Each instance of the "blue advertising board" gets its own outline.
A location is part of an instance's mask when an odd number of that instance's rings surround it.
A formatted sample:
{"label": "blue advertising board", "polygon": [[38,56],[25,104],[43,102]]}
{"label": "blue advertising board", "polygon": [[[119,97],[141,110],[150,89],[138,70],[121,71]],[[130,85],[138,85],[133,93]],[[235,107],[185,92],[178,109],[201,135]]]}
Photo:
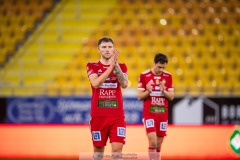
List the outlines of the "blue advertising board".
{"label": "blue advertising board", "polygon": [[[6,123],[19,124],[88,124],[90,117],[90,111],[91,97],[25,97],[27,98],[19,97],[14,97],[10,98],[7,98],[6,117]],[[169,121],[168,119],[169,124],[173,124],[177,125],[188,124],[235,124],[240,125],[240,104],[239,97],[206,97],[202,96],[194,97],[186,96],[184,97],[177,97],[169,103]],[[138,100],[136,97],[124,97],[124,108],[126,119],[127,124],[142,124],[142,110],[143,102]]]}
{"label": "blue advertising board", "polygon": [[[22,97],[14,98],[8,98],[7,103],[7,123],[28,124],[88,124],[90,117],[90,111],[91,97],[28,97],[26,98]],[[136,98],[124,98],[124,107],[126,118],[127,124],[138,124],[142,122],[142,102],[137,100]]]}

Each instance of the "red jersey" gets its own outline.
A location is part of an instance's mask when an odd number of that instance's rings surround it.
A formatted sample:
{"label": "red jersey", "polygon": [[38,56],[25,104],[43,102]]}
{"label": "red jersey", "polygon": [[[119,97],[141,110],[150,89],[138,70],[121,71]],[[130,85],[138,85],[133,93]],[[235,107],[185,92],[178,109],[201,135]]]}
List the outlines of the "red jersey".
{"label": "red jersey", "polygon": [[[109,76],[105,81],[100,87],[96,89],[91,86],[92,90],[91,112],[91,117],[111,116],[120,116],[124,117],[123,101],[121,87],[120,83],[118,81],[117,74],[116,76],[115,71],[113,68],[113,70]],[[96,74],[99,76],[107,70],[107,68],[111,65],[105,65],[103,64],[99,61],[95,62],[89,62],[87,65],[87,73],[89,78],[92,74]],[[125,64],[123,63],[119,63],[119,65],[121,69],[124,74],[127,74],[127,68]]]}
{"label": "red jersey", "polygon": [[146,86],[149,82],[150,83],[152,87],[152,91],[148,97],[144,100],[143,113],[143,117],[149,116],[158,118],[162,118],[167,119],[168,117],[168,101],[160,90],[159,83],[162,81],[165,85],[165,89],[166,91],[173,90],[172,77],[172,76],[169,72],[163,71],[160,76],[159,74],[158,76],[153,74],[151,70],[149,69],[148,71],[142,72],[138,81],[138,90],[146,90]]}

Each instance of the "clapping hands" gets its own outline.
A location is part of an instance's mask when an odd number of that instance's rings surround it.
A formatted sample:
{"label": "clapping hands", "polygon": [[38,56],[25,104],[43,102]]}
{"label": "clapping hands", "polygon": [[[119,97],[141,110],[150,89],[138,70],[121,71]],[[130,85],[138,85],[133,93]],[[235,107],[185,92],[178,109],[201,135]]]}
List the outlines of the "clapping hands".
{"label": "clapping hands", "polygon": [[111,64],[114,68],[117,64],[118,62],[119,53],[118,50],[114,48],[113,53],[111,59]]}

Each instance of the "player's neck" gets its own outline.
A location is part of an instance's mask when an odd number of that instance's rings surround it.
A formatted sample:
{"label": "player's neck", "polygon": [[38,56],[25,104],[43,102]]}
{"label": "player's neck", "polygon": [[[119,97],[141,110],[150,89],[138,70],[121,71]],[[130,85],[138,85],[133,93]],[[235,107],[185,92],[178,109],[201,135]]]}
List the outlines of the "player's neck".
{"label": "player's neck", "polygon": [[100,61],[103,65],[110,65],[110,59],[107,59],[101,58]]}
{"label": "player's neck", "polygon": [[153,74],[156,75],[156,74],[153,68],[150,69]]}
{"label": "player's neck", "polygon": [[160,76],[162,74],[157,74],[154,69],[155,68],[152,68],[150,69],[152,73],[156,76]]}

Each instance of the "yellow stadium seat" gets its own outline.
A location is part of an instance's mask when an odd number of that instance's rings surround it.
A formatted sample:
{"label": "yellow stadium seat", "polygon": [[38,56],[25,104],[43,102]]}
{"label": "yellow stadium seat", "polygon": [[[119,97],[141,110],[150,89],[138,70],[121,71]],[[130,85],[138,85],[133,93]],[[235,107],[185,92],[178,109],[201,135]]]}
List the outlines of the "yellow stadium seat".
{"label": "yellow stadium seat", "polygon": [[[50,28],[51,32],[44,33],[44,47],[59,46],[58,52],[68,51],[66,52],[76,55],[61,68],[66,75],[56,74],[54,82],[58,84],[59,89],[58,92],[63,95],[82,94],[90,94],[90,87],[86,74],[86,62],[91,61],[95,61],[99,59],[99,54],[97,50],[97,40],[101,37],[107,35],[114,38],[116,47],[120,52],[120,56],[119,60],[126,63],[128,67],[129,77],[132,87],[137,87],[137,79],[141,72],[152,67],[154,54],[160,52],[167,54],[169,59],[169,63],[166,69],[170,71],[173,75],[176,88],[176,94],[205,94],[209,95],[218,94],[231,94],[238,93],[238,80],[234,79],[228,79],[225,77],[239,77],[239,63],[240,59],[239,40],[239,14],[231,11],[239,5],[239,2],[233,1],[205,1],[193,2],[181,0],[179,1],[159,1],[155,0],[145,1],[134,1],[124,0],[110,6],[106,13],[101,16],[101,20],[98,13],[93,18],[96,23],[68,18],[75,14],[76,8],[70,8],[75,6],[73,1],[69,2],[72,6],[61,12],[63,36],[61,40],[69,39],[69,43],[77,43],[79,51],[70,51],[71,46],[62,49],[60,45],[52,45],[52,42],[56,40],[56,23],[51,23]],[[0,27],[0,36],[4,43],[13,44],[12,47],[4,48],[1,54],[14,51],[14,44],[24,38],[25,32],[31,30],[34,26],[34,21],[43,15],[39,10],[47,10],[53,4],[49,1],[40,0],[23,2],[11,0],[12,1],[4,1],[1,13],[7,15],[8,19],[0,17],[2,24],[9,27],[4,28]],[[22,32],[23,34],[8,38],[11,33]],[[78,26],[74,33],[70,34],[71,26]],[[8,7],[12,6],[13,13],[6,13]],[[89,5],[93,8],[92,1],[86,2],[82,5]],[[87,12],[86,18],[96,12]],[[14,15],[18,12],[20,12],[18,17],[14,19]],[[64,62],[63,56],[57,58]],[[53,57],[46,54],[45,58]],[[2,33],[9,35],[5,38]],[[9,25],[14,23],[15,28]],[[82,14],[86,12],[83,7]],[[21,12],[23,8],[26,12]],[[28,13],[32,13],[31,17]]]}

